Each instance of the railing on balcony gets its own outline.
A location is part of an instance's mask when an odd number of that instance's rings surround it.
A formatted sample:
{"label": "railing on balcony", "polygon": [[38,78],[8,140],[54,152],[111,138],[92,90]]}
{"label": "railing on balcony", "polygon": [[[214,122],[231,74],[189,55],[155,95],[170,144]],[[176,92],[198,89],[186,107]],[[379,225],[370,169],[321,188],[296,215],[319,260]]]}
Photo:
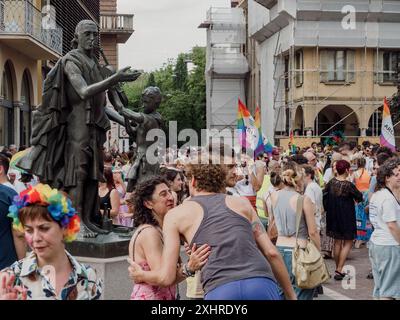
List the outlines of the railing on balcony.
{"label": "railing on balcony", "polygon": [[132,14],[102,14],[100,18],[100,24],[102,33],[103,32],[119,32],[117,31],[126,32],[133,32],[133,19],[134,15]]}
{"label": "railing on balcony", "polygon": [[25,1],[21,0],[17,1],[13,0],[0,0],[0,33],[7,34],[12,34],[29,35],[53,50],[62,55],[63,32],[61,27],[57,25],[55,21],[42,19],[42,14],[33,4],[26,0]]}

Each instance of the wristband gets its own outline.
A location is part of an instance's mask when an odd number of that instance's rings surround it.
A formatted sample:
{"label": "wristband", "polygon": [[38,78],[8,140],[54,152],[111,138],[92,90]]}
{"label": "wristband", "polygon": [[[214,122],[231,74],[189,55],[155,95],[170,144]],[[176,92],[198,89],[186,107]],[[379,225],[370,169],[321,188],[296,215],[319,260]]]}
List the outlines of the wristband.
{"label": "wristband", "polygon": [[187,263],[183,264],[182,269],[182,273],[187,277],[193,277],[195,276],[195,272],[194,272],[189,269],[187,264],[185,264]]}

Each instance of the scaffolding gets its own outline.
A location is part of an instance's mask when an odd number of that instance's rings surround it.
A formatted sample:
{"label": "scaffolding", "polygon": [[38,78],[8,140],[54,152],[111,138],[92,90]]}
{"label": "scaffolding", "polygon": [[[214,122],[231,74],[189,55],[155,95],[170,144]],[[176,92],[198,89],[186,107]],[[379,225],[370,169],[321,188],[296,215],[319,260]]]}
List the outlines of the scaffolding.
{"label": "scaffolding", "polygon": [[[321,55],[323,50],[328,51],[335,49],[324,47],[322,48],[318,45],[314,47],[298,46],[293,45],[286,51],[281,50],[280,36],[279,34],[275,45],[274,66],[273,77],[275,81],[274,102],[274,109],[277,115],[274,130],[275,134],[285,128],[285,137],[289,136],[290,132],[297,129],[300,136],[306,136],[309,129],[305,124],[305,107],[312,105],[316,113],[315,121],[312,130],[314,136],[323,136],[356,113],[359,126],[361,122],[371,123],[371,127],[357,129],[369,129],[369,135],[379,136],[381,116],[379,109],[382,105],[383,95],[376,91],[378,84],[382,88],[393,86],[393,91],[395,86],[392,82],[396,73],[394,69],[388,70],[383,67],[383,54],[388,50],[378,45],[375,49],[374,65],[371,69],[368,62],[373,50],[367,46],[367,40],[365,36],[363,48],[336,48],[335,50],[355,52],[353,59],[357,61],[358,68],[354,63],[353,68],[342,67],[338,68],[327,68],[321,64]],[[338,105],[345,105],[354,110],[337,120],[327,129],[320,131],[320,113],[326,106],[321,108],[325,103],[334,101]],[[341,95],[346,88],[356,84],[360,91],[354,93],[352,97]],[[299,106],[303,109],[302,125],[295,127],[296,111]],[[322,75],[345,74],[338,81],[331,80],[321,81]],[[308,60],[311,54],[314,68],[304,68],[304,56],[306,50]],[[303,61],[299,67],[296,62],[296,56],[297,52],[302,52]],[[277,72],[280,64],[287,64],[288,68],[278,75]],[[362,109],[368,107],[375,109],[372,113],[365,111],[360,113]],[[320,97],[321,88],[331,92]],[[286,120],[286,126],[281,123]],[[314,94],[310,97],[311,90]],[[276,130],[279,125],[281,130]],[[298,79],[302,80],[300,85]],[[281,89],[284,83],[284,90]]]}
{"label": "scaffolding", "polygon": [[245,79],[249,71],[249,66],[244,53],[244,46],[247,40],[246,27],[246,19],[242,8],[216,8],[214,7],[207,11],[207,20],[199,26],[207,29],[207,54],[206,71],[207,93],[207,128],[211,129],[215,128],[221,130],[228,128],[232,129],[236,127],[237,103],[238,98],[245,100]]}

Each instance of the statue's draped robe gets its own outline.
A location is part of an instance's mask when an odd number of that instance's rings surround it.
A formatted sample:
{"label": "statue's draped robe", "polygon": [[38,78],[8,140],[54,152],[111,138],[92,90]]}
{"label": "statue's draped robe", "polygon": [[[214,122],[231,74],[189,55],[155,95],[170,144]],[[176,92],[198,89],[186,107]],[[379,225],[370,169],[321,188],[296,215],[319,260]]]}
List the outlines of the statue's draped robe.
{"label": "statue's draped robe", "polygon": [[[67,63],[73,63],[77,68],[88,86],[103,80],[97,60],[91,59],[77,50],[72,50],[60,59],[48,75],[44,83],[43,102],[32,114],[32,132],[31,143],[33,148],[27,155],[18,162],[17,166],[39,177],[41,182],[48,183],[53,187],[67,191],[76,203],[78,195],[83,197],[83,203],[90,201],[96,202],[93,206],[89,203],[83,211],[93,211],[88,215],[95,214],[97,207],[98,181],[103,181],[103,146],[106,140],[106,133],[110,128],[110,122],[105,113],[106,96],[104,92],[96,95],[83,101],[73,88],[65,74],[65,67]],[[84,184],[85,194],[79,195],[83,187],[77,188],[79,183]],[[90,187],[86,182],[90,180]],[[87,188],[94,189],[88,192]]]}

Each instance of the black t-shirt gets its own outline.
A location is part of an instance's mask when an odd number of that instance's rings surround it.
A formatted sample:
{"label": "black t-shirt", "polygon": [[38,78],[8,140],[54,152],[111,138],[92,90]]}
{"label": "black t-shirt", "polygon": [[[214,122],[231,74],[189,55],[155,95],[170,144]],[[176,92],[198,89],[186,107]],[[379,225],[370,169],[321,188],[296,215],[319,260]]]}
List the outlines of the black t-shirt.
{"label": "black t-shirt", "polygon": [[9,207],[12,203],[12,201],[17,192],[10,188],[6,186],[0,184],[0,270],[8,267],[18,260],[13,240],[12,231],[12,219],[7,216]]}

